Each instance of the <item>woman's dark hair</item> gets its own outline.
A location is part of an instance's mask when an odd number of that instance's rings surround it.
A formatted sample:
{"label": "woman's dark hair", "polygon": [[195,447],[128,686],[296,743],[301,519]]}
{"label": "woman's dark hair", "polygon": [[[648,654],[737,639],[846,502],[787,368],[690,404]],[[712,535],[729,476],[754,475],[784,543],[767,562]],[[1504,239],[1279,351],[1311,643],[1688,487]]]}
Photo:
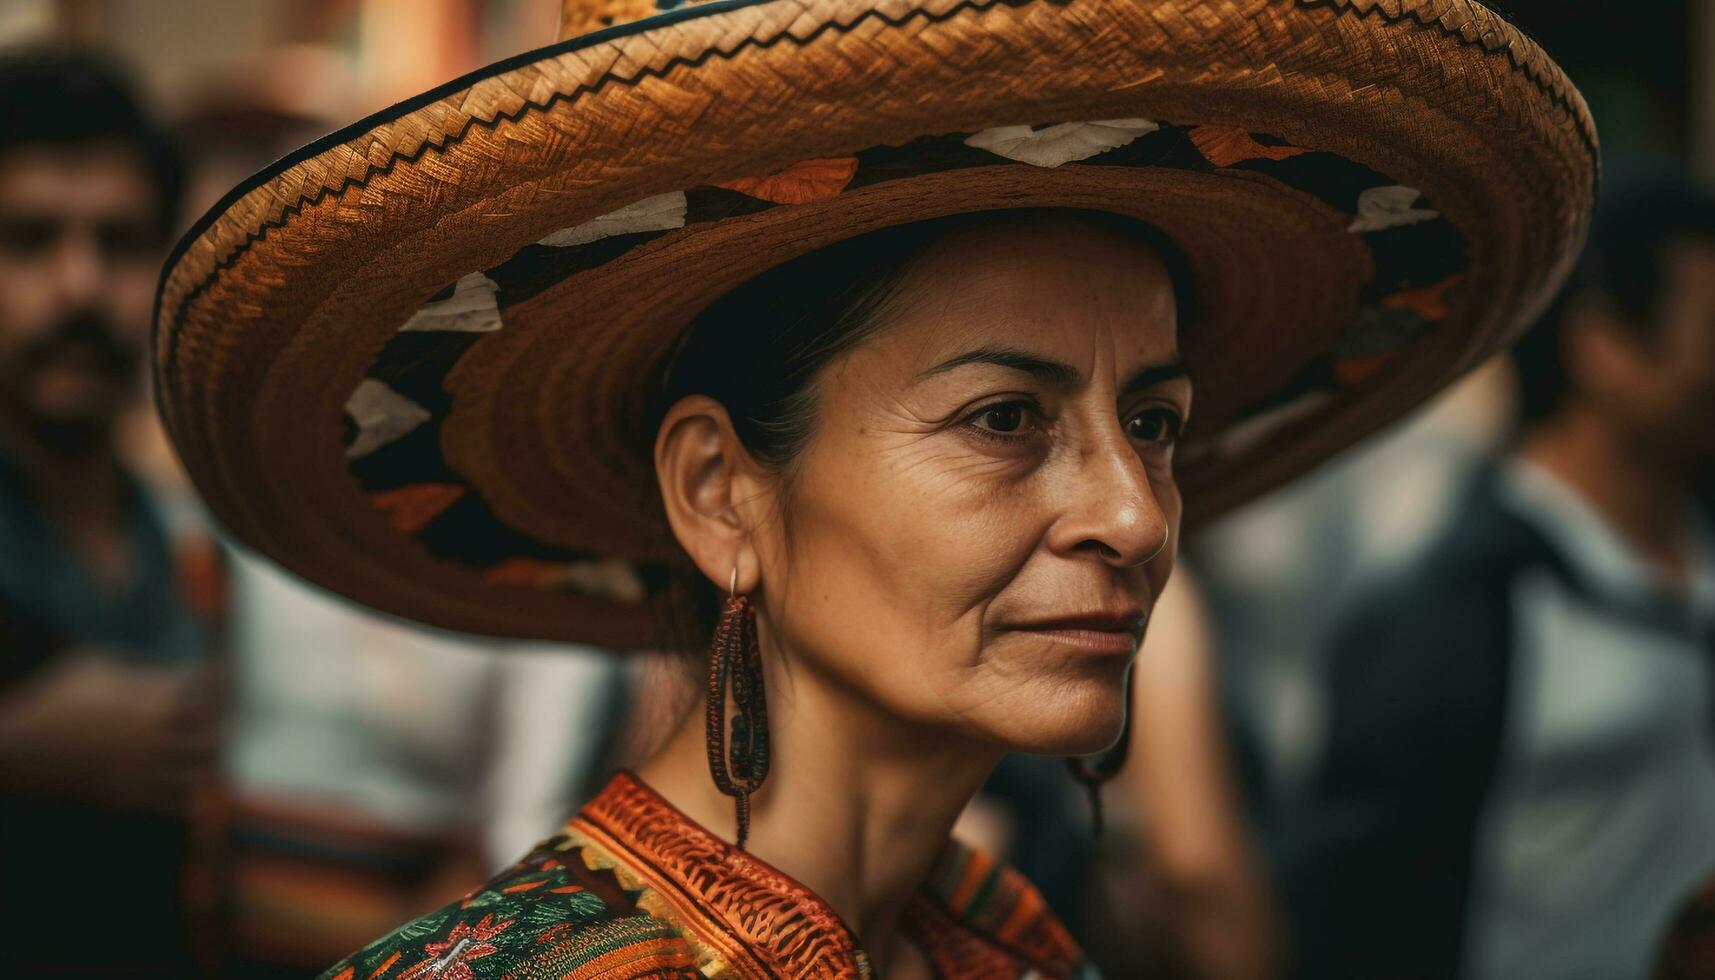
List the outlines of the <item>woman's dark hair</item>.
{"label": "woman's dark hair", "polygon": [[657,418],[684,396],[705,394],[725,406],[740,440],[759,463],[780,471],[803,450],[815,422],[812,383],[821,368],[852,348],[885,322],[884,310],[897,298],[911,266],[936,242],[962,231],[996,225],[1071,219],[1143,244],[1161,259],[1172,281],[1181,323],[1189,319],[1190,273],[1181,251],[1163,232],[1139,220],[1112,213],[1066,208],[976,212],[924,220],[886,228],[844,240],[770,269],[727,293],[695,318],[665,375]]}
{"label": "woman's dark hair", "polygon": [[[656,420],[683,397],[700,393],[726,407],[739,440],[757,462],[784,476],[810,440],[815,424],[815,380],[822,369],[882,326],[913,265],[933,244],[956,233],[987,226],[1070,220],[1137,242],[1157,255],[1171,278],[1181,325],[1191,319],[1191,278],[1188,264],[1176,244],[1156,227],[1124,215],[1079,209],[1055,208],[976,212],[924,220],[885,228],[838,242],[768,270],[727,293],[696,317],[664,373]],[[705,645],[720,605],[720,591],[693,572],[675,591],[689,589],[695,597],[694,624],[674,624],[668,635],[672,646],[698,648]]]}

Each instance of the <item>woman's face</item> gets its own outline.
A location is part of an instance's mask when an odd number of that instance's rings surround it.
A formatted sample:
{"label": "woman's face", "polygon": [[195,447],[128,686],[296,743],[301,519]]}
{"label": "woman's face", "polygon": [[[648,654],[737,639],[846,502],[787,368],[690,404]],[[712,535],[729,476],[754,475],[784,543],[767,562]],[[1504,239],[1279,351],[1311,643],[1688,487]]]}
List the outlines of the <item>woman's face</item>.
{"label": "woman's face", "polygon": [[1038,219],[970,229],[940,241],[915,264],[878,330],[825,368],[816,382],[815,432],[772,502],[784,519],[758,523],[752,537],[765,635],[790,663],[897,717],[1015,750],[1054,753],[1095,752],[1116,738],[1124,717],[1124,679],[1149,611],[1172,570],[1181,506],[1171,469],[1175,439],[1190,410],[1191,388],[1178,359],[1174,297],[1168,274],[1147,248],[1090,225]]}

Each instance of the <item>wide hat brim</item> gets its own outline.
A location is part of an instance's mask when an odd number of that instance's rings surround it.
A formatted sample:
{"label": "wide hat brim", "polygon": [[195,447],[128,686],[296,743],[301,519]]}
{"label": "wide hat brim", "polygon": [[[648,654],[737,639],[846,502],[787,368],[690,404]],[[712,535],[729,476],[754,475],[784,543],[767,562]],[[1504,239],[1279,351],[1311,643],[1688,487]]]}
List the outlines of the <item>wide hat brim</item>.
{"label": "wide hat brim", "polygon": [[673,11],[534,51],[473,74],[310,145],[243,184],[197,224],[166,267],[158,299],[154,348],[159,407],[193,481],[233,536],[312,582],[386,612],[452,630],[631,647],[650,645],[677,550],[665,526],[649,458],[651,401],[664,363],[691,317],[724,291],[795,255],[871,229],[947,213],[1027,206],[1076,206],[1131,214],[1161,227],[1182,246],[1194,275],[1198,311],[1181,336],[1199,407],[1177,462],[1189,523],[1203,520],[1298,474],[1393,419],[1511,340],[1547,302],[1583,239],[1597,181],[1597,146],[1586,106],[1559,70],[1528,38],[1479,4],[1459,0],[728,0]]}

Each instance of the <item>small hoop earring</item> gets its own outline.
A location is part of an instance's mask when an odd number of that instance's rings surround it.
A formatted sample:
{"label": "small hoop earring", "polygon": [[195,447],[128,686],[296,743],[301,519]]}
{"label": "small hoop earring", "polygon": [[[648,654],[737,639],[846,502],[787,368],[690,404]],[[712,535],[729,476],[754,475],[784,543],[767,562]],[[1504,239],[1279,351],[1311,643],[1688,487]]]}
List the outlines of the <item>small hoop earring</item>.
{"label": "small hoop earring", "polygon": [[[729,581],[729,592],[717,622],[709,655],[710,669],[706,708],[706,745],[711,774],[719,791],[735,799],[738,850],[743,850],[749,833],[750,795],[759,790],[771,766],[762,665],[756,630],[754,607],[747,596],[736,593],[737,571],[735,563]],[[725,715],[729,686],[735,710],[729,742]]]}

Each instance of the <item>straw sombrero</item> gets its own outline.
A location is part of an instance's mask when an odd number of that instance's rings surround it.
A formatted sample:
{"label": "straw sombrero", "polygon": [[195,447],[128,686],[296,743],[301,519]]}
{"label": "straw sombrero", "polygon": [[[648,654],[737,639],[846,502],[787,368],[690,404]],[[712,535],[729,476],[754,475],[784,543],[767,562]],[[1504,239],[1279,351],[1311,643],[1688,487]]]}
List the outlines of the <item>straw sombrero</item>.
{"label": "straw sombrero", "polygon": [[726,290],[791,257],[872,228],[945,214],[1003,207],[1072,206],[1122,212],[1158,225],[1181,244],[1196,280],[1199,316],[1182,331],[1199,410],[1177,464],[1191,522],[1206,518],[1297,474],[1407,410],[1516,335],[1549,298],[1584,235],[1599,167],[1592,123],[1579,94],[1537,46],[1502,18],[1470,0],[722,0],[657,12],[639,0],[567,0],[562,41],[473,73],[305,147],[235,189],[180,243],[162,279],[153,338],[160,407],[191,477],[235,537],[317,584],[392,614],[470,632],[635,646],[650,642],[657,598],[678,550],[664,526],[647,448],[653,435],[645,409],[675,340],[693,316]]}

